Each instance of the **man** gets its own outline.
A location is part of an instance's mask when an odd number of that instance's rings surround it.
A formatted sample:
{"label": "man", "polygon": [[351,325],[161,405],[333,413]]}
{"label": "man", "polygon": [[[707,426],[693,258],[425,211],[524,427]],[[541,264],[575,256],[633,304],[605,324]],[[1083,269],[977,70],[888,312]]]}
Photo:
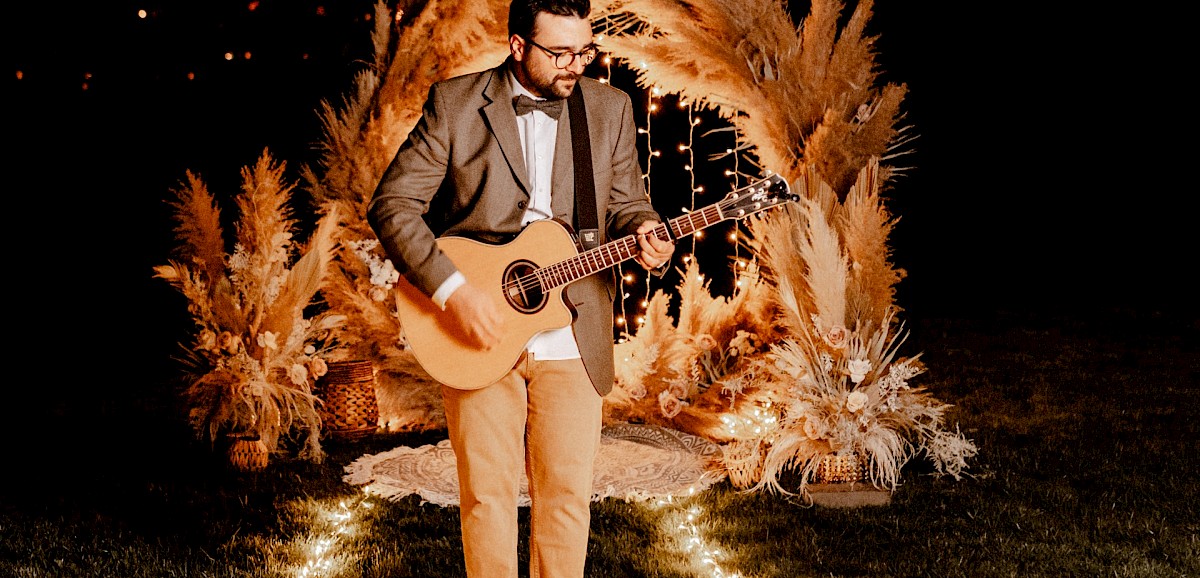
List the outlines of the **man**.
{"label": "man", "polygon": [[[431,298],[447,322],[478,347],[488,351],[506,337],[499,308],[509,306],[493,291],[470,281],[434,240],[453,235],[496,244],[510,241],[533,221],[550,218],[573,224],[578,214],[569,95],[579,90],[585,105],[600,243],[637,233],[637,263],[657,272],[669,262],[675,245],[647,233],[662,221],[645,194],[637,153],[631,102],[627,94],[582,75],[595,56],[589,0],[513,0],[508,18],[510,57],[495,69],[445,80],[431,87],[421,118],[382,177],[368,210],[368,219],[394,265],[413,286]],[[616,286],[613,273],[608,270],[571,282],[564,295],[575,316],[569,326],[540,332],[530,339],[515,366],[496,382],[472,390],[442,386],[450,440],[456,455],[460,488],[461,526],[467,575],[474,578],[517,577],[517,504],[522,471],[528,476],[531,502],[530,577],[554,578],[583,577],[588,540],[594,459],[601,443],[602,398],[613,386],[612,312]],[[516,111],[518,96],[563,104],[562,111]]]}

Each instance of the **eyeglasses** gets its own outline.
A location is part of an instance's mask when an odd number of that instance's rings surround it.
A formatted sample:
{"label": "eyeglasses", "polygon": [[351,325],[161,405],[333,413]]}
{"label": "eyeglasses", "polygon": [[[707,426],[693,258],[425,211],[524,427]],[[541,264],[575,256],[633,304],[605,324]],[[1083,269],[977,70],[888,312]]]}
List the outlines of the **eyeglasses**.
{"label": "eyeglasses", "polygon": [[547,53],[554,58],[555,66],[560,69],[565,69],[572,65],[575,61],[577,57],[582,65],[586,67],[595,60],[599,51],[597,47],[593,45],[589,46],[578,52],[569,51],[557,52],[551,50],[535,42],[531,39],[527,39],[527,42]]}

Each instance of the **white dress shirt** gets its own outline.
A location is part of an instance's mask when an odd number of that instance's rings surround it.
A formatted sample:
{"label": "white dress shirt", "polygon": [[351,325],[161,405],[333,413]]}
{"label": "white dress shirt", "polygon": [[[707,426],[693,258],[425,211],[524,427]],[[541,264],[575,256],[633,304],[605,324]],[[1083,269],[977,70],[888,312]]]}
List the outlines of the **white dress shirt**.
{"label": "white dress shirt", "polygon": [[[558,125],[558,121],[538,109],[516,117],[523,154],[530,183],[530,199],[522,219],[522,226],[534,221],[553,217],[551,198],[551,183]],[[572,329],[568,326],[544,331],[532,337],[526,347],[535,360],[554,360],[573,359],[581,357]],[[459,287],[467,281],[460,272],[456,272],[444,282],[433,295],[434,303],[444,309],[446,300]],[[514,96],[523,95],[540,100],[521,85],[510,70],[509,79]]]}

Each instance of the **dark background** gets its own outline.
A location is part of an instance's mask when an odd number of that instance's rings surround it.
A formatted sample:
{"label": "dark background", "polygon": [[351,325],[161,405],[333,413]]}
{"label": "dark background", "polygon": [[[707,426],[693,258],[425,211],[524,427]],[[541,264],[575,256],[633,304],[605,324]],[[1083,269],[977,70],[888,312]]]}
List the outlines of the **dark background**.
{"label": "dark background", "polygon": [[[175,372],[176,343],[188,337],[191,323],[181,296],[151,273],[175,248],[167,199],[189,170],[201,176],[218,196],[237,194],[241,170],[268,148],[297,181],[299,166],[315,161],[321,129],[317,113],[322,100],[339,103],[370,55],[371,1],[328,2],[265,0],[258,3],[221,1],[97,2],[79,6],[19,4],[5,18],[12,59],[8,83],[7,211],[8,289],[15,297],[19,359],[55,376],[21,388],[17,395],[40,395],[35,422],[63,416],[65,399],[107,407]],[[1190,103],[1177,99],[1179,69],[1166,63],[1171,36],[1141,32],[1152,23],[1149,14],[1114,14],[1092,7],[960,3],[949,6],[895,0],[877,2],[868,31],[875,34],[883,80],[907,84],[906,120],[919,136],[898,164],[912,167],[886,194],[899,222],[893,237],[894,262],[909,273],[899,288],[898,302],[910,317],[943,315],[984,316],[1003,310],[1096,311],[1130,308],[1194,319],[1194,217],[1190,203],[1197,190],[1184,157]],[[687,196],[658,181],[651,189],[663,214],[675,217]],[[792,2],[795,15],[807,13],[807,3]]]}

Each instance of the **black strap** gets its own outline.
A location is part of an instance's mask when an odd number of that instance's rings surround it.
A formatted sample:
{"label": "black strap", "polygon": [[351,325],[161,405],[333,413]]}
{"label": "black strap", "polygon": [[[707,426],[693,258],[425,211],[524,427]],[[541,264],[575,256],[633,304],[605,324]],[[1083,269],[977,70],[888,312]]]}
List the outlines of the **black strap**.
{"label": "black strap", "polygon": [[572,143],[574,164],[576,229],[579,233],[579,239],[585,249],[595,248],[599,243],[594,177],[590,147],[590,141],[585,108],[581,88],[578,84],[568,99],[572,137]]}

